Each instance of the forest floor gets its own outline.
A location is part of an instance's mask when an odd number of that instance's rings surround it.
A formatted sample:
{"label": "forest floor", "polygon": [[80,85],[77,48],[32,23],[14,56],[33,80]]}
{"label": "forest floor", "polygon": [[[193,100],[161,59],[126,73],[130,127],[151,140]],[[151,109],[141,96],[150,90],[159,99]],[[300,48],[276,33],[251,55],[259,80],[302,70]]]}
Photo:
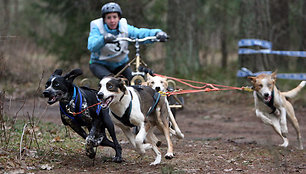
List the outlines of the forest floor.
{"label": "forest floor", "polygon": [[[163,158],[161,164],[154,166],[150,166],[150,163],[154,161],[154,155],[152,151],[147,151],[146,155],[142,157],[139,156],[128,142],[120,129],[116,127],[117,135],[123,149],[123,162],[118,164],[111,162],[111,156],[115,155],[112,149],[99,146],[95,160],[92,160],[85,156],[83,145],[81,142],[76,149],[63,148],[63,145],[57,145],[64,149],[59,153],[47,153],[45,157],[51,161],[49,170],[38,167],[39,163],[17,162],[21,165],[9,165],[3,161],[0,172],[6,173],[67,173],[172,173],[306,173],[306,150],[298,150],[297,145],[296,134],[291,124],[288,124],[289,132],[289,148],[283,148],[276,146],[282,143],[281,139],[270,126],[265,125],[255,116],[253,99],[251,93],[243,92],[232,91],[228,92],[215,92],[185,95],[184,97],[185,101],[184,109],[177,112],[176,120],[181,130],[184,134],[186,138],[180,140],[174,137],[172,139],[174,146],[175,157],[170,160]],[[62,125],[59,114],[58,105],[48,106],[46,111],[46,103],[44,99],[37,99],[35,110],[41,113],[39,119],[43,122],[51,122],[57,125]],[[297,117],[299,121],[302,135],[304,140],[304,146],[306,149],[306,107],[305,103],[296,100],[294,105]],[[33,111],[33,102],[24,102],[13,101],[5,103],[10,106],[5,112],[9,115],[16,115],[16,111],[23,105],[19,115],[25,115]],[[157,132],[157,136],[162,142],[160,149],[164,156],[167,150],[165,138],[161,134]],[[77,137],[80,142],[85,141]]]}

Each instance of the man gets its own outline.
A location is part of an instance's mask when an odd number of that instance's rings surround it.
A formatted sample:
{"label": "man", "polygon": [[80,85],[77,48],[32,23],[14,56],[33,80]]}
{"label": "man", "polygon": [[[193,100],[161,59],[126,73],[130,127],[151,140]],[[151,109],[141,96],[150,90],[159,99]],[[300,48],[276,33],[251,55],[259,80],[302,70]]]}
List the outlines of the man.
{"label": "man", "polygon": [[[150,36],[156,36],[161,42],[165,42],[168,37],[166,33],[159,29],[137,28],[128,24],[126,19],[121,17],[122,15],[122,11],[120,7],[117,3],[111,2],[102,6],[102,18],[91,21],[90,26],[90,31],[88,41],[88,48],[91,52],[90,64],[89,66],[91,71],[97,78],[101,79],[105,76],[112,74],[117,74],[120,70],[124,68],[129,61],[128,54],[128,41],[119,41],[120,47],[116,44],[114,44],[114,40],[118,37],[123,37],[142,38]],[[127,68],[127,69],[121,73],[130,81],[132,78],[131,69]]]}

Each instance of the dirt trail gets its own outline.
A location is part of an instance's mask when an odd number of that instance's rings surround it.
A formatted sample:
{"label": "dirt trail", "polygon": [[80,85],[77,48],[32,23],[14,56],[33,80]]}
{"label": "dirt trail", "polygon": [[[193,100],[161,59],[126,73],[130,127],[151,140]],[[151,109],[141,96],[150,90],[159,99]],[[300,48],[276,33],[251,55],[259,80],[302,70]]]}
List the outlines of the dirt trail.
{"label": "dirt trail", "polygon": [[[289,123],[289,147],[285,149],[276,146],[282,142],[270,126],[265,125],[255,116],[252,95],[247,93],[227,92],[222,93],[206,93],[195,95],[185,96],[185,108],[177,113],[177,121],[185,137],[182,141],[173,137],[175,158],[171,160],[162,159],[162,164],[155,166],[148,165],[153,161],[153,152],[149,151],[145,157],[139,157],[127,142],[121,131],[117,128],[118,136],[123,148],[123,158],[126,160],[120,164],[114,164],[104,157],[114,155],[108,148],[99,148],[98,156],[93,167],[93,161],[89,159],[83,154],[78,154],[75,156],[66,157],[53,170],[40,172],[43,173],[131,173],[169,173],[172,171],[179,173],[306,173],[306,150],[297,150],[297,144],[296,135],[293,127]],[[42,99],[37,99],[35,110],[36,115],[42,115],[41,120],[61,124],[57,105],[51,106],[46,110],[46,102]],[[306,105],[295,101],[296,114],[299,121],[304,142],[304,146],[306,149]],[[27,101],[20,111],[18,115],[29,114],[33,113],[33,99],[32,102]],[[16,102],[11,102],[10,109],[5,111],[13,115],[22,105],[22,101]],[[163,156],[166,151],[165,139],[159,133],[157,134],[163,143],[161,149]]]}

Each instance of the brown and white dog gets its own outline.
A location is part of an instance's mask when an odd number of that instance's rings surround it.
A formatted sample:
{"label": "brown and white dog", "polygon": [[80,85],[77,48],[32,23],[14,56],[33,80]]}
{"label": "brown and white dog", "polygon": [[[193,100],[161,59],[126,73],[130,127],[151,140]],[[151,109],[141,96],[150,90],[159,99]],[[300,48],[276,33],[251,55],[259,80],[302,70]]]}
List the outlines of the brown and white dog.
{"label": "brown and white dog", "polygon": [[255,104],[255,108],[256,116],[260,118],[264,123],[272,126],[277,133],[283,140],[283,144],[279,145],[286,148],[289,143],[287,136],[288,132],[287,123],[287,115],[292,124],[295,129],[297,134],[297,138],[299,145],[298,144],[299,149],[303,149],[302,137],[300,131],[298,121],[295,115],[294,109],[292,105],[287,99],[292,98],[306,85],[306,81],[302,81],[297,87],[287,92],[281,92],[277,89],[276,85],[276,72],[273,72],[271,75],[261,74],[256,77],[248,77],[253,85],[254,92],[253,93]]}
{"label": "brown and white dog", "polygon": [[[142,84],[146,86],[150,86],[150,87],[158,92],[167,92],[169,91],[168,84],[169,86],[168,79],[165,77],[157,76],[153,76],[148,73],[147,74],[147,81]],[[171,111],[174,116],[174,118],[176,118],[176,114],[177,110],[182,109],[182,107],[180,108],[175,107],[171,107],[172,106],[178,105],[182,105],[183,101],[183,98],[181,97],[179,97],[171,95],[167,97],[167,99],[170,105],[171,110]],[[170,91],[175,89],[171,89],[171,86]],[[180,102],[177,101],[180,100]]]}
{"label": "brown and white dog", "polygon": [[168,85],[167,78],[166,78],[159,76],[151,76],[148,72],[147,76],[147,80],[144,85],[149,86],[153,89],[157,91],[158,92],[160,91],[165,92],[167,91]]}
{"label": "brown and white dog", "polygon": [[[173,145],[170,138],[169,119],[171,120],[175,132],[171,132],[179,138],[183,138],[184,136],[181,132],[172,114],[168,103],[164,96],[162,96],[150,87],[146,86],[126,86],[121,78],[105,77],[100,82],[100,89],[98,93],[98,97],[102,102],[102,108],[110,108],[110,114],[112,117],[115,124],[120,127],[130,142],[139,153],[143,155],[146,149],[152,148],[156,155],[155,161],[150,164],[155,165],[161,163],[161,154],[156,144],[156,139],[154,133],[155,126],[162,131],[166,138],[168,146],[167,155],[166,153],[165,158],[169,159],[173,158]],[[138,127],[139,130],[136,136],[133,132],[133,127]],[[148,142],[150,143],[143,143]]]}

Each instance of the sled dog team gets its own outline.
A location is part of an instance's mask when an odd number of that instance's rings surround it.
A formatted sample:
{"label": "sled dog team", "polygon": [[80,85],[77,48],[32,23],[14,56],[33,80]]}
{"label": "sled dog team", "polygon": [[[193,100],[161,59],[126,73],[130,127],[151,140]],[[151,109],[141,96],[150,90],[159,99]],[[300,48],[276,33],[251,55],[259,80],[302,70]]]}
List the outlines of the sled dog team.
{"label": "sled dog team", "polygon": [[[162,156],[159,147],[161,143],[154,133],[156,127],[164,135],[167,143],[167,152],[164,157],[171,160],[174,156],[173,145],[171,139],[174,136],[180,139],[184,138],[184,134],[181,131],[170,109],[167,97],[160,94],[159,91],[166,92],[168,87],[167,80],[163,77],[147,75],[147,81],[143,85],[127,86],[123,79],[110,76],[103,78],[99,83],[99,90],[91,89],[87,87],[79,87],[73,83],[74,79],[82,74],[81,69],[75,69],[62,76],[62,70],[55,70],[46,83],[45,89],[43,92],[44,97],[48,98],[48,104],[53,104],[59,101],[60,113],[63,124],[69,126],[78,134],[85,139],[85,149],[86,155],[90,158],[94,158],[96,154],[94,147],[100,146],[108,146],[113,148],[116,152],[113,162],[122,162],[122,149],[116,138],[114,124],[121,128],[126,137],[135,149],[140,155],[144,155],[146,150],[152,149],[155,154],[155,159],[150,165],[155,165],[161,162]],[[265,124],[271,125],[276,132],[283,140],[282,147],[287,147],[289,143],[288,138],[287,117],[292,124],[297,134],[298,148],[303,149],[302,137],[300,131],[299,125],[292,105],[288,99],[292,98],[305,86],[306,81],[302,81],[297,87],[287,92],[280,92],[276,87],[276,74],[275,72],[270,75],[262,74],[255,77],[249,77],[253,86],[253,92],[256,116],[260,118]],[[108,131],[112,141],[106,136],[105,128]]]}

